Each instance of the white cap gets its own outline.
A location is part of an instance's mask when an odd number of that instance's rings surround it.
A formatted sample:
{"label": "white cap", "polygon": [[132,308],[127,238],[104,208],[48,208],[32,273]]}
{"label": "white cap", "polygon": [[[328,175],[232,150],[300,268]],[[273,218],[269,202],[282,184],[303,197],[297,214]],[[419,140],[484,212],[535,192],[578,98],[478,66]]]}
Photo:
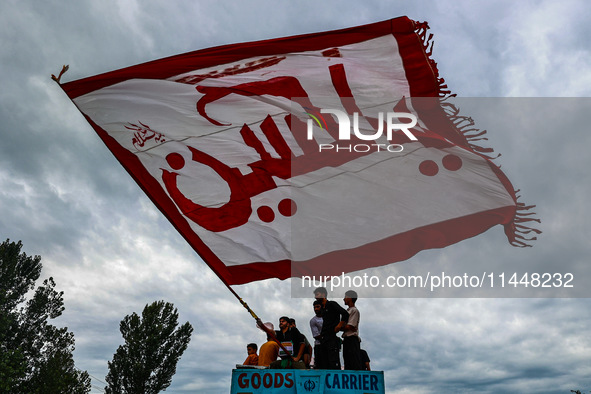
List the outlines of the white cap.
{"label": "white cap", "polygon": [[[272,323],[271,322],[267,322],[263,324],[268,330],[274,331],[274,327]],[[258,326],[258,325],[257,323],[257,328],[261,329],[262,331],[262,328]]]}

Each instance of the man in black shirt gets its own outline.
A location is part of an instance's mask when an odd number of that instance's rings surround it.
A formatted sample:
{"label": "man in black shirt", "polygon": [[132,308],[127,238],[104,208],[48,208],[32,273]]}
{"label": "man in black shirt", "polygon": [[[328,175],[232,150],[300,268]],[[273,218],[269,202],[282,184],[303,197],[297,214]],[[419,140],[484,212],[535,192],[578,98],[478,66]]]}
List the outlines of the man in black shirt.
{"label": "man in black shirt", "polygon": [[340,356],[339,358],[340,341],[336,334],[346,325],[349,318],[348,312],[336,302],[327,300],[327,291],[325,287],[320,287],[314,290],[314,295],[316,300],[320,301],[322,305],[321,314],[323,321],[321,333],[319,351],[315,359],[315,365],[317,369],[341,369]]}
{"label": "man in black shirt", "polygon": [[276,337],[282,345],[289,353],[289,355],[282,349],[279,350],[279,357],[283,360],[278,360],[272,363],[270,367],[275,368],[305,369],[305,363],[301,360],[304,352],[305,344],[302,339],[303,336],[296,327],[290,327],[289,318],[284,316],[279,319],[279,324],[280,330],[276,332]]}
{"label": "man in black shirt", "polygon": [[[309,368],[310,363],[312,354],[312,348],[307,338],[304,334],[300,332],[301,334],[302,340],[304,343],[304,351],[301,359],[304,363],[307,369],[308,368]],[[297,328],[295,319],[290,317],[289,322],[291,328]]]}
{"label": "man in black shirt", "polygon": [[364,349],[360,349],[361,354],[362,366],[362,370],[370,371],[371,369],[370,365],[370,361],[369,357],[367,353]]}

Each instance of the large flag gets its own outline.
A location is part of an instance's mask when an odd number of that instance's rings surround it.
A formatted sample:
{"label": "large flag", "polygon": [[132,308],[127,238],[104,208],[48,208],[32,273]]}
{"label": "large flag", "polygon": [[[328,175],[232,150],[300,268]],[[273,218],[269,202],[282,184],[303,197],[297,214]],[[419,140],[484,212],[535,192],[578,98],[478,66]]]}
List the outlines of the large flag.
{"label": "large flag", "polygon": [[209,266],[227,285],[313,274],[338,274],[405,260],[424,249],[444,247],[480,233],[497,224],[503,225],[510,243],[526,247],[523,222],[531,219],[517,212],[531,208],[518,202],[510,181],[490,159],[492,149],[479,147],[474,141],[481,134],[470,127],[470,119],[460,116],[454,106],[444,101],[449,94],[430,55],[427,25],[403,17],[372,24],[341,30],[211,48],[162,59],[71,82],[61,85],[120,163]]}

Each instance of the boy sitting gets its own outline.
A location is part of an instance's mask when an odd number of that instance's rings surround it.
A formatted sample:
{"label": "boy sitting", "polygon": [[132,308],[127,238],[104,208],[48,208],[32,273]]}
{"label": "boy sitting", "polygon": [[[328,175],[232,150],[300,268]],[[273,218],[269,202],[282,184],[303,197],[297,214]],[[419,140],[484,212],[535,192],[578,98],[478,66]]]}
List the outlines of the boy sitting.
{"label": "boy sitting", "polygon": [[243,363],[243,365],[254,365],[254,366],[258,365],[258,356],[256,353],[258,348],[256,344],[255,343],[251,343],[247,345],[247,351],[248,355],[246,359]]}

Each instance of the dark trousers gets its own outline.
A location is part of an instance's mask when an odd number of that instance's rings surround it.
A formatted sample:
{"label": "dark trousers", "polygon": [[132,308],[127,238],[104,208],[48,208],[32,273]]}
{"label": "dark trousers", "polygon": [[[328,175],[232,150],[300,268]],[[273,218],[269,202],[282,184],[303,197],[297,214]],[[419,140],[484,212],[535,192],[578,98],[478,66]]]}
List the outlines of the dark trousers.
{"label": "dark trousers", "polygon": [[315,347],[315,369],[335,369],[340,370],[341,366],[339,353],[340,349],[340,340],[335,336],[328,338],[323,338],[321,344]]}
{"label": "dark trousers", "polygon": [[359,338],[355,336],[344,337],[343,344],[343,352],[344,366],[346,370],[361,370],[363,369],[362,365]]}
{"label": "dark trousers", "polygon": [[324,365],[324,362],[322,360],[323,352],[322,354],[322,349],[320,344],[314,346],[314,368],[317,369],[323,369],[319,366]]}

